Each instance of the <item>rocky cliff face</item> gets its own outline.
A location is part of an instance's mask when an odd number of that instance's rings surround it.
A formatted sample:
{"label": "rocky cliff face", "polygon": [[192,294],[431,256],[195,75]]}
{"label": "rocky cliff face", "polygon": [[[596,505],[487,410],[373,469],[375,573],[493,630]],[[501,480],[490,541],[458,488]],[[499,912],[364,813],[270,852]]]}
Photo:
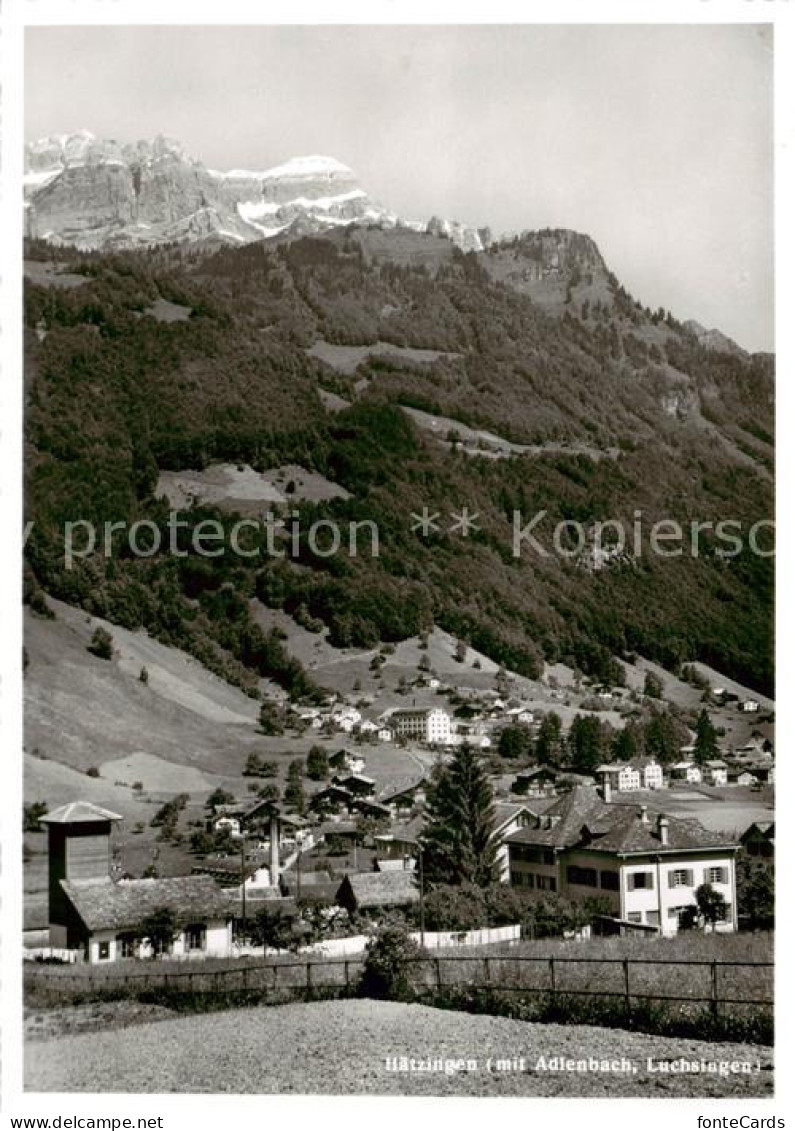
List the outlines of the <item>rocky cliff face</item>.
{"label": "rocky cliff face", "polygon": [[707,329],[695,320],[689,320],[684,323],[685,328],[695,335],[701,345],[707,349],[723,352],[732,353],[740,357],[748,357],[747,353],[735,342],[717,329]]}
{"label": "rocky cliff face", "polygon": [[[85,131],[76,134],[51,136],[32,143],[26,147],[25,203],[28,235],[86,248],[125,247],[177,240],[202,240],[213,238],[228,242],[251,242],[288,232],[306,234],[352,223],[393,227],[400,222],[397,216],[370,198],[350,168],[333,158],[319,156],[299,157],[265,171],[234,170],[227,172],[211,170],[189,156],[178,142],[164,137],[132,144],[100,139]],[[481,251],[484,244],[478,231],[456,222],[434,219],[426,228],[466,250]],[[416,221],[409,226],[425,231],[426,225]]]}

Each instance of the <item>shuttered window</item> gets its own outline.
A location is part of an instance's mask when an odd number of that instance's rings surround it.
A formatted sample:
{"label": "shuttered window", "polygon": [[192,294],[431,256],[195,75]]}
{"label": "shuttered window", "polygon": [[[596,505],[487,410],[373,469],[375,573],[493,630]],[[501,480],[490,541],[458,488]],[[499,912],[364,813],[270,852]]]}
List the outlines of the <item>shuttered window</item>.
{"label": "shuttered window", "polygon": [[671,888],[686,886],[693,887],[693,871],[690,869],[677,869],[670,872],[668,876],[668,886]]}
{"label": "shuttered window", "polygon": [[728,883],[728,868],[722,866],[705,868],[704,877],[705,882],[711,884],[718,883],[723,884]]}

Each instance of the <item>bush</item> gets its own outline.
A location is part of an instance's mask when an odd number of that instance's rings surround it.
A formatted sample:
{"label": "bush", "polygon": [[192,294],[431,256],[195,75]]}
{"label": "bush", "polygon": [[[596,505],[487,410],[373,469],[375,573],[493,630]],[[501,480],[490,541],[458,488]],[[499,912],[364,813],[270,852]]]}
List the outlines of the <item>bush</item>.
{"label": "bush", "polygon": [[359,989],[363,996],[379,999],[406,1000],[412,996],[409,973],[412,960],[420,956],[420,950],[403,925],[384,925],[368,943],[365,952],[365,963]]}
{"label": "bush", "polygon": [[87,650],[94,655],[100,658],[107,660],[112,659],[114,649],[113,646],[113,639],[110,633],[102,627],[98,627],[93,634],[90,642],[87,646]]}
{"label": "bush", "polygon": [[38,801],[30,804],[24,807],[23,831],[28,832],[35,832],[41,830],[40,820],[47,812],[49,807],[46,801]]}
{"label": "bush", "polygon": [[91,766],[86,772],[87,776],[94,778],[98,778],[100,775],[99,769],[95,766]]}

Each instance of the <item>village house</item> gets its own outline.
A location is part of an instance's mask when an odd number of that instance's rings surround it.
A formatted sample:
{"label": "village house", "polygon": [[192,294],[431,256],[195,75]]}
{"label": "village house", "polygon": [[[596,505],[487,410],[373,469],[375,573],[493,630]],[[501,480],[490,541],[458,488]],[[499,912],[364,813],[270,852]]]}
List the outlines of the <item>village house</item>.
{"label": "village house", "polygon": [[239,855],[211,856],[196,862],[192,868],[192,874],[211,876],[221,887],[228,888],[239,887],[244,884],[246,888],[271,886],[270,869],[266,859],[258,854],[244,859]]}
{"label": "village house", "polygon": [[499,871],[498,879],[500,883],[508,884],[510,880],[510,869],[508,848],[506,842],[511,835],[531,822],[537,815],[526,805],[521,803],[497,802],[494,807],[495,815],[492,838],[496,848],[495,856]]}
{"label": "village house", "polygon": [[385,832],[375,835],[374,840],[376,851],[376,857],[380,865],[381,861],[392,861],[415,862],[419,852],[419,837],[425,822],[425,817],[421,815],[407,821],[395,822],[389,826]]}
{"label": "village house", "polygon": [[713,786],[724,786],[728,784],[728,765],[723,759],[712,759],[704,762],[702,767],[703,779]]}
{"label": "village house", "polygon": [[608,899],[615,928],[652,927],[665,936],[677,933],[684,910],[696,905],[696,889],[708,883],[725,898],[726,914],[716,929],[727,931],[737,930],[735,859],[739,846],[733,839],[706,830],[698,822],[661,815],[651,819],[646,806],[605,802],[593,787],[579,786],[559,799],[529,825],[508,837],[510,882],[528,892],[557,892],[580,903],[597,895]]}
{"label": "village house", "polygon": [[414,740],[432,745],[437,744],[445,745],[450,744],[452,729],[451,717],[448,712],[440,708],[398,708],[389,715],[389,726],[393,731],[397,740]]}
{"label": "village house", "polygon": [[215,818],[212,824],[213,830],[218,833],[228,832],[233,837],[238,839],[241,835],[241,825],[239,817],[228,814],[223,814]]}
{"label": "village house", "polygon": [[643,761],[637,761],[632,764],[639,771],[641,782],[641,787],[645,789],[660,789],[664,787],[664,774],[662,766],[653,759]]}
{"label": "village house", "polygon": [[142,926],[147,918],[165,907],[174,914],[177,927],[176,937],[160,952],[176,957],[227,956],[232,950],[232,907],[227,896],[210,876],[185,876],[169,878],[113,881],[109,878],[100,880],[61,883],[72,913],[66,926],[66,949],[79,949],[90,963],[151,956],[152,950]]}
{"label": "village house", "polygon": [[401,785],[396,788],[387,789],[381,793],[379,800],[382,804],[388,807],[393,816],[410,811],[426,802],[427,797],[428,779],[423,775],[408,784]]}
{"label": "village house", "polygon": [[603,785],[608,785],[614,790],[621,792],[635,791],[641,788],[641,774],[639,769],[631,763],[606,763],[597,767],[596,772],[597,777]]}
{"label": "village house", "polygon": [[702,772],[700,767],[692,761],[680,761],[670,766],[669,771],[672,779],[684,781],[690,784],[700,784],[702,780]]}
{"label": "village house", "polygon": [[741,710],[745,713],[757,713],[760,708],[759,702],[750,698],[741,702]]}
{"label": "village house", "polygon": [[752,765],[751,769],[758,783],[769,785],[775,784],[775,765],[771,762],[757,762]]}
{"label": "village house", "polygon": [[376,918],[383,912],[398,907],[409,907],[419,902],[419,889],[414,872],[405,869],[376,872],[347,874],[339,886],[335,901],[351,915],[366,912]]}
{"label": "village house", "polygon": [[518,794],[536,797],[541,797],[554,794],[555,786],[560,773],[554,768],[547,766],[536,766],[520,772],[515,777],[511,791]]}
{"label": "village house", "polygon": [[528,725],[532,725],[534,721],[534,713],[529,708],[523,707],[516,707],[508,709],[505,713],[505,717],[513,724]]}
{"label": "village house", "polygon": [[332,785],[344,790],[355,796],[364,797],[369,797],[373,795],[375,790],[375,780],[365,775],[358,773],[349,773],[337,775],[332,779]]}
{"label": "village house", "polygon": [[78,952],[82,960],[91,963],[111,962],[123,958],[147,957],[152,947],[146,936],[146,921],[150,916],[165,909],[171,913],[177,930],[173,941],[160,952],[182,957],[225,956],[231,952],[233,911],[228,897],[211,876],[199,875],[159,879],[115,880],[111,877],[111,828],[122,817],[88,802],[75,801],[50,812],[41,819],[48,831],[49,911],[49,946]]}
{"label": "village house", "polygon": [[727,772],[728,778],[728,784],[743,787],[747,787],[757,783],[757,778],[749,768],[735,765],[730,765]]}
{"label": "village house", "polygon": [[336,774],[347,773],[359,774],[364,770],[366,763],[364,758],[359,755],[345,749],[341,749],[330,755],[328,760],[330,769]]}
{"label": "village house", "polygon": [[297,901],[310,900],[330,907],[335,903],[338,884],[327,871],[308,871],[296,870],[284,872],[279,878],[279,889],[283,897],[289,897]]}

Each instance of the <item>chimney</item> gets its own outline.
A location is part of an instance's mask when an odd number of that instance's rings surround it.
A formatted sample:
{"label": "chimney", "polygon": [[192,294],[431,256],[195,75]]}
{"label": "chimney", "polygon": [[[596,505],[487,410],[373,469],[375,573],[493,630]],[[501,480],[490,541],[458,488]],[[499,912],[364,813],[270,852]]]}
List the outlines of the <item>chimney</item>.
{"label": "chimney", "polygon": [[669,841],[669,823],[668,818],[661,814],[658,819],[658,828],[661,845],[667,848]]}
{"label": "chimney", "polygon": [[640,820],[642,824],[647,825],[649,822],[648,813],[648,809],[647,805],[641,805],[640,810]]}

